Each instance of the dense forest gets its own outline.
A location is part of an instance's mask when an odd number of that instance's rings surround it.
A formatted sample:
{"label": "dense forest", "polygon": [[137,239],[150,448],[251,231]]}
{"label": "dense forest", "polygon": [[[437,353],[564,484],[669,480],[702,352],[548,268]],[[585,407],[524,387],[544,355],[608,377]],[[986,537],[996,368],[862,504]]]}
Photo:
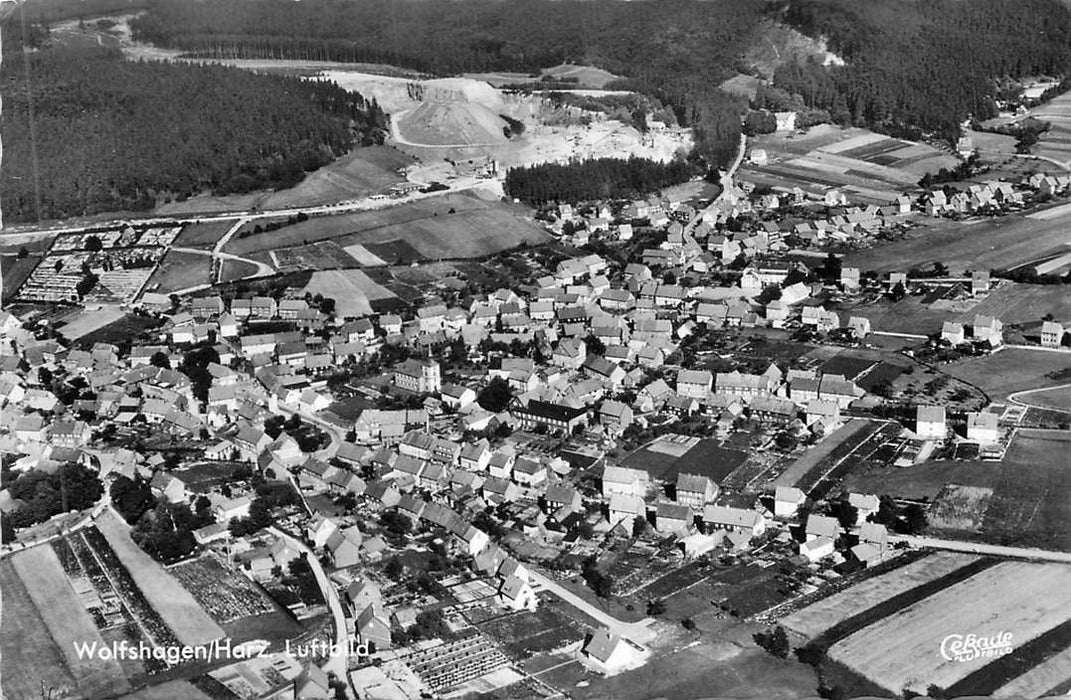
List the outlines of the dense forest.
{"label": "dense forest", "polygon": [[489,70],[532,72],[564,62],[591,63],[628,78],[620,85],[653,96],[674,111],[679,123],[696,128],[696,153],[714,165],[724,165],[733,159],[739,143],[741,103],[716,88],[732,71],[754,35],[767,4],[764,0],[667,0],[633,3],[610,0],[528,0],[516,3],[482,0],[448,3],[432,0],[279,0],[212,0],[154,0],[151,10],[131,24],[137,39],[203,56],[314,59],[388,63],[439,75]]}
{"label": "dense forest", "polygon": [[895,135],[913,138],[928,134],[950,140],[959,135],[959,124],[970,116],[985,119],[996,114],[995,98],[1000,94],[1000,78],[1063,74],[1071,67],[1071,13],[1057,0],[930,0],[921,3],[916,0],[788,0],[781,4],[781,19],[809,36],[827,38],[831,49],[845,60],[847,65],[824,67],[816,63],[782,65],[775,75],[775,85],[801,96],[809,107],[828,111],[836,123],[861,125]]}
{"label": "dense forest", "polygon": [[662,188],[687,181],[694,173],[694,168],[680,159],[665,163],[642,158],[632,157],[628,159],[606,158],[576,161],[565,164],[548,163],[527,167],[510,168],[505,181],[505,190],[511,196],[533,204],[552,202],[573,202],[637,197]]}
{"label": "dense forest", "polygon": [[308,172],[328,163],[358,143],[381,143],[387,118],[376,104],[332,84],[263,75],[226,67],[126,61],[116,49],[49,48],[47,38],[30,33],[31,42],[45,47],[24,57],[19,55],[21,35],[16,24],[4,26],[2,77],[3,114],[0,125],[5,153],[0,195],[6,220],[19,221],[59,218],[110,211],[148,209],[167,199],[187,197],[205,191],[223,194],[293,186]]}

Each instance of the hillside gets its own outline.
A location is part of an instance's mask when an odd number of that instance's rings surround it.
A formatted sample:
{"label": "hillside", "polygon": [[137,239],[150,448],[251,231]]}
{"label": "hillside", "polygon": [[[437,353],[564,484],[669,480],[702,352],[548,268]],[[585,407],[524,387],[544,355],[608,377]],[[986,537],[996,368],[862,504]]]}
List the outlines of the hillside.
{"label": "hillside", "polygon": [[982,119],[996,115],[996,100],[1002,98],[998,79],[1043,75],[1065,75],[1071,67],[1071,11],[1057,0],[971,0],[934,0],[926,3],[913,0],[788,0],[781,3],[782,21],[811,37],[828,41],[828,48],[844,60],[846,65],[824,65],[816,60],[781,64],[775,73],[775,85],[800,95],[809,107],[827,110],[838,123],[851,123],[909,139],[931,134],[949,140],[959,135],[959,123],[971,116]]}
{"label": "hillside", "polygon": [[674,111],[679,123],[695,128],[697,154],[713,165],[726,165],[735,155],[739,139],[741,102],[716,88],[718,83],[731,76],[748,47],[767,5],[766,0],[666,0],[656,3],[628,3],[615,0],[532,0],[522,3],[502,3],[495,0],[471,0],[455,5],[422,0],[308,0],[296,4],[287,0],[215,0],[209,4],[195,0],[156,0],[149,11],[132,22],[135,39],[201,56],[225,58],[282,58],[387,63],[441,76],[498,71],[531,74],[566,63],[593,65],[625,78],[619,86],[652,95]]}
{"label": "hillside", "polygon": [[331,84],[255,74],[225,67],[125,61],[118,50],[99,48],[49,48],[45,35],[31,35],[34,44],[44,46],[24,62],[18,54],[20,43],[16,27],[4,27],[2,76],[4,168],[0,191],[6,221],[64,218],[113,211],[138,211],[205,192],[224,194],[294,186],[306,175],[349,151],[354,145],[382,143],[387,118],[375,103]]}

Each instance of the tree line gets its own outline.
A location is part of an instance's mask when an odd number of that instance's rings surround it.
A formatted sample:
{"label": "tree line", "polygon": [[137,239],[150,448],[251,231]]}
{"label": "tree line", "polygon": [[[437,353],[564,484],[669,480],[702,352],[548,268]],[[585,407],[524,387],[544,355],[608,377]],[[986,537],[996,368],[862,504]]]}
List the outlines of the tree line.
{"label": "tree line", "polygon": [[22,60],[20,31],[9,24],[3,28],[3,59],[0,89],[4,103],[2,132],[5,154],[0,191],[5,218],[14,221],[61,218],[113,211],[150,209],[163,202],[208,192],[225,194],[294,186],[308,172],[327,164],[357,144],[382,143],[388,119],[376,103],[334,84],[258,74],[228,67],[125,60],[117,49],[51,47],[35,33],[34,38],[45,46]]}
{"label": "tree line", "polygon": [[626,78],[615,86],[648,94],[673,110],[678,123],[696,128],[696,154],[713,166],[724,166],[734,158],[739,141],[742,102],[715,87],[730,75],[757,29],[767,3],[763,0],[664,0],[658,3],[622,3],[615,0],[532,0],[522,3],[473,0],[451,5],[425,0],[399,3],[393,0],[310,0],[296,4],[287,0],[220,0],[208,3],[191,0],[153,0],[150,10],[131,23],[135,38],[204,57],[310,59],[393,64],[437,75],[487,71],[535,72],[565,62],[592,63]]}
{"label": "tree line", "polygon": [[921,3],[910,0],[792,0],[781,3],[779,10],[783,21],[811,37],[827,37],[830,46],[847,64],[825,66],[816,61],[784,64],[775,72],[774,85],[801,96],[808,107],[828,111],[834,123],[863,126],[896,136],[915,139],[929,135],[953,141],[960,135],[960,124],[970,116],[983,120],[997,114],[995,99],[1002,94],[1003,78],[1066,74],[1071,56],[1071,16],[1057,0],[1022,0],[1012,3],[1001,0],[937,0]]}
{"label": "tree line", "polygon": [[632,198],[673,185],[689,181],[696,169],[682,159],[665,163],[637,157],[625,159],[609,158],[571,161],[565,164],[551,163],[511,168],[505,177],[505,190],[509,196],[534,204]]}

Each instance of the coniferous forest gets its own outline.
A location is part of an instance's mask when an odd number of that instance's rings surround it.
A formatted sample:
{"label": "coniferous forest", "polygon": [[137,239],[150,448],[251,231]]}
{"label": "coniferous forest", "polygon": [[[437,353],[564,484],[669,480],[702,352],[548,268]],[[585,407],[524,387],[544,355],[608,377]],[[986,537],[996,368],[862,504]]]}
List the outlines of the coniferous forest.
{"label": "coniferous forest", "polygon": [[667,0],[633,3],[616,0],[530,0],[505,3],[494,0],[466,0],[462,3],[445,3],[432,0],[212,0],[158,0],[131,25],[137,39],[203,56],[225,57],[316,59],[393,64],[437,75],[494,70],[532,72],[564,62],[590,63],[627,78],[620,86],[651,95],[675,111],[678,122],[696,129],[696,153],[713,166],[730,163],[738,148],[742,105],[716,87],[732,74],[734,64],[747,48],[766,7],[765,0]]}
{"label": "coniferous forest", "polygon": [[1042,75],[1065,75],[1071,66],[1071,13],[1057,0],[928,0],[922,3],[915,0],[792,0],[780,3],[781,20],[810,36],[828,38],[830,49],[845,60],[845,67],[786,63],[775,74],[775,85],[800,95],[809,107],[828,110],[835,123],[852,123],[910,139],[931,134],[950,141],[959,135],[959,124],[970,116],[983,120],[995,115],[1000,79]]}
{"label": "coniferous forest", "polygon": [[505,182],[505,190],[511,196],[533,204],[631,198],[687,181],[694,172],[694,168],[684,161],[678,160],[664,163],[642,158],[633,157],[628,159],[606,158],[585,160],[564,164],[551,163],[509,169]]}
{"label": "coniferous forest", "polygon": [[[357,144],[382,143],[387,116],[374,104],[333,84],[262,75],[231,68],[174,63],[126,61],[116,49],[46,47],[22,57],[18,27],[4,28],[2,136],[4,149],[1,195],[5,221],[28,221],[69,217],[111,211],[150,209],[161,202],[209,191],[220,194],[294,186],[307,172],[327,164]],[[31,34],[36,43],[44,37]]]}

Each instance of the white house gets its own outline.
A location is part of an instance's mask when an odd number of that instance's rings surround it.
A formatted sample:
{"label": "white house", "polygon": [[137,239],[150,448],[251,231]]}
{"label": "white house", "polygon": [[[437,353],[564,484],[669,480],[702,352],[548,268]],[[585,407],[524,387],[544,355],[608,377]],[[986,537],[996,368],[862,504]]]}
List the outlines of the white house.
{"label": "white house", "polygon": [[998,442],[1000,434],[998,423],[998,416],[993,413],[972,412],[967,414],[967,439],[974,440],[982,444],[994,444]]}
{"label": "white house", "polygon": [[944,407],[936,406],[918,406],[916,410],[916,428],[915,432],[921,439],[944,439],[946,435],[946,412]]}
{"label": "white house", "polygon": [[794,487],[778,486],[775,491],[774,500],[774,516],[779,517],[790,518],[795,516],[798,512],[799,508],[804,504],[806,497],[804,493],[799,489]]}

